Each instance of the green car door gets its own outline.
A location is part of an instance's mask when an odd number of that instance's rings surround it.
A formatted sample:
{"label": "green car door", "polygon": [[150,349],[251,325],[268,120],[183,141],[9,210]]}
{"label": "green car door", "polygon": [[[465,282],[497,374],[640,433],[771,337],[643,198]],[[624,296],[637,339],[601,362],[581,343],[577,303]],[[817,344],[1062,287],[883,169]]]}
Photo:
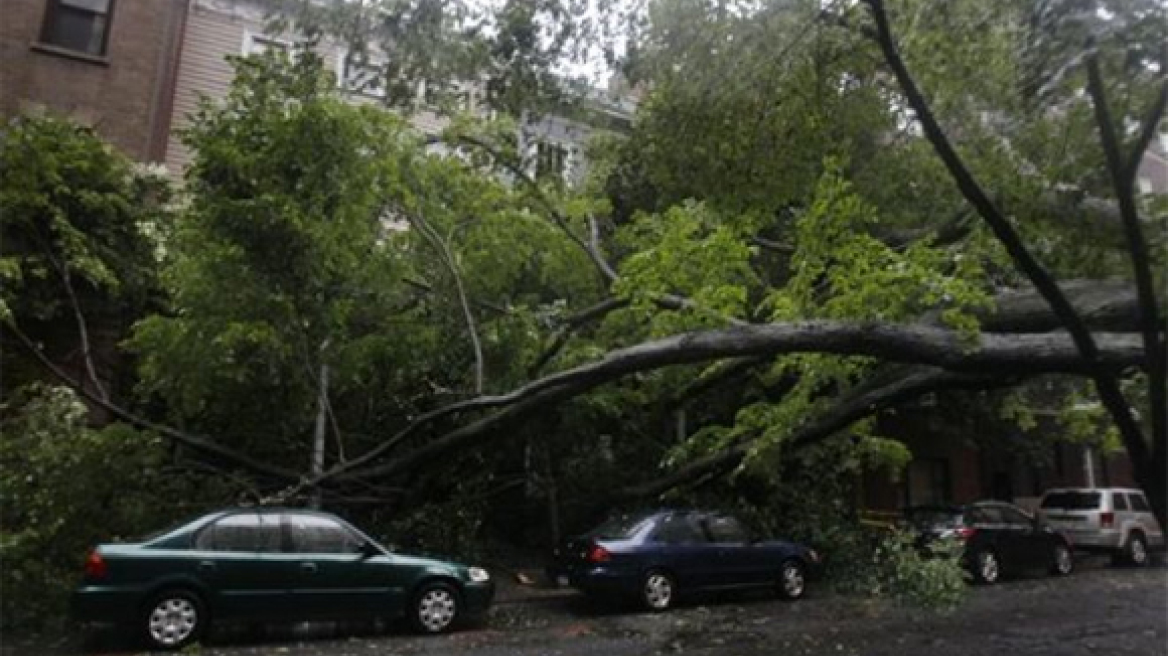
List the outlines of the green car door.
{"label": "green car door", "polygon": [[214,616],[237,618],[279,617],[287,610],[289,598],[288,582],[291,576],[291,565],[281,558],[282,536],[279,515],[252,511],[228,514],[209,524],[194,535],[191,551],[183,555],[185,568],[210,591],[210,602]]}
{"label": "green car door", "polygon": [[292,586],[291,601],[297,612],[318,617],[347,617],[355,615],[391,615],[400,612],[404,605],[411,572],[406,568],[395,567],[390,556],[359,533],[330,516],[308,512],[285,512],[283,519],[290,551],[283,556],[297,569]]}

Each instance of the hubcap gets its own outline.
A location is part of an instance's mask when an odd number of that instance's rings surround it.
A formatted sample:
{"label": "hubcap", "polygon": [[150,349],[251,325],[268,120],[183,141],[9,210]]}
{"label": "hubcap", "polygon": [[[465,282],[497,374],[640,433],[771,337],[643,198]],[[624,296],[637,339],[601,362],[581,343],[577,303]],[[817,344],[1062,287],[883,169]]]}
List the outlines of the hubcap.
{"label": "hubcap", "polygon": [[982,578],[985,582],[990,583],[995,582],[999,575],[999,566],[994,554],[987,552],[983,552],[980,557],[980,570]]}
{"label": "hubcap", "polygon": [[804,589],[805,582],[803,573],[800,567],[794,564],[787,564],[783,570],[783,578],[782,583],[784,591],[789,597],[797,597],[801,595]]}
{"label": "hubcap", "polygon": [[449,591],[442,589],[433,589],[428,591],[423,595],[418,604],[418,618],[423,627],[428,631],[436,633],[441,631],[448,627],[456,616],[456,602],[453,596]]}
{"label": "hubcap", "polygon": [[1067,574],[1071,571],[1073,563],[1070,551],[1065,547],[1056,547],[1056,565],[1057,569],[1060,574]]}
{"label": "hubcap", "polygon": [[1141,539],[1133,539],[1130,546],[1130,553],[1132,561],[1138,564],[1143,564],[1147,558],[1147,553],[1146,548]]}
{"label": "hubcap", "polygon": [[654,609],[664,609],[668,607],[672,598],[672,584],[670,580],[667,576],[660,574],[651,574],[646,581],[644,589],[644,593],[647,604]]}
{"label": "hubcap", "polygon": [[173,646],[181,643],[190,637],[195,630],[198,622],[198,615],[194,603],[185,598],[177,597],[165,599],[155,606],[149,616],[149,631],[152,638],[156,643],[165,646]]}

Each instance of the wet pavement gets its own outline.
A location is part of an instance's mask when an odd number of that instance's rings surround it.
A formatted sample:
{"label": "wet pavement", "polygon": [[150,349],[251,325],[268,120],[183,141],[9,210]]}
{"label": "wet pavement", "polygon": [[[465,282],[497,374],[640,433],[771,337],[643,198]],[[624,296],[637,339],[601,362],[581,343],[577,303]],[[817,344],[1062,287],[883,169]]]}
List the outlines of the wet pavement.
{"label": "wet pavement", "polygon": [[[698,599],[665,614],[650,614],[594,604],[579,595],[558,591],[505,594],[483,622],[447,636],[418,637],[397,626],[315,624],[265,627],[262,631],[231,628],[215,632],[204,645],[188,649],[203,656],[384,656],[418,654],[496,656],[629,656],[678,654],[760,656],[765,654],[855,656],[1008,656],[1029,654],[1059,656],[1156,656],[1168,654],[1168,569],[1162,566],[1142,570],[1108,567],[1105,560],[1086,560],[1070,578],[1026,578],[1004,581],[996,586],[971,588],[967,603],[948,614],[901,608],[889,602],[845,597],[811,589],[807,598],[788,603],[765,594]],[[1,656],[55,656],[67,654],[139,654],[125,636],[108,631],[89,634],[83,641],[74,636],[3,641]]]}

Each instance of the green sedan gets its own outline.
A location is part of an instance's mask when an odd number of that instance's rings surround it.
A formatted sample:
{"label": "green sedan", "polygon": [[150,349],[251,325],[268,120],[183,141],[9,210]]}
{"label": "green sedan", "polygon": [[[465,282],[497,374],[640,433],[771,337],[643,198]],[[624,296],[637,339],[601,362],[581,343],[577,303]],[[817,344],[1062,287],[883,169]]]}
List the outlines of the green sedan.
{"label": "green sedan", "polygon": [[198,639],[213,620],[273,621],[406,616],[417,631],[436,634],[449,630],[465,617],[484,613],[494,596],[494,583],[485,569],[444,561],[392,553],[346,522],[330,514],[306,510],[265,508],[216,511],[141,543],[100,545],[87,557],[84,583],[73,595],[73,617],[82,622],[131,624],[153,648],[177,649]]}

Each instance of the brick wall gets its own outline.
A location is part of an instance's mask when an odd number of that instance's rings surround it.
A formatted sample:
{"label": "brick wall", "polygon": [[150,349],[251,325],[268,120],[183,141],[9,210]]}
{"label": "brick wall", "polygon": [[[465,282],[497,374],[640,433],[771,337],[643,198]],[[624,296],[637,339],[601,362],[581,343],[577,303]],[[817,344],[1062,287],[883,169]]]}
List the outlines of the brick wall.
{"label": "brick wall", "polygon": [[0,113],[10,116],[23,110],[43,108],[72,116],[94,127],[114,145],[133,158],[143,161],[161,161],[164,157],[174,79],[187,0],[114,0],[105,56],[92,57],[39,43],[47,0],[4,0],[3,17],[0,21]]}

